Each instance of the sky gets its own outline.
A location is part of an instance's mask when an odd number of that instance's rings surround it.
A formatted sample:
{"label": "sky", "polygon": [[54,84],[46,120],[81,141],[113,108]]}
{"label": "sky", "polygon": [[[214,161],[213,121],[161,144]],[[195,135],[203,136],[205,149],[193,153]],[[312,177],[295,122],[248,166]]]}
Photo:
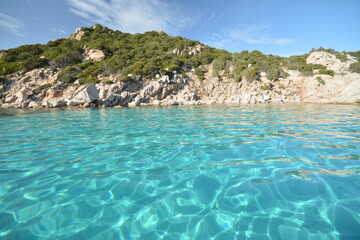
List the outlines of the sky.
{"label": "sky", "polygon": [[44,44],[51,40],[69,37],[78,27],[90,27],[97,23],[115,30],[132,33],[141,33],[154,30],[162,30],[172,36],[180,36],[200,41],[207,45],[232,52],[240,52],[244,50],[258,50],[264,53],[283,56],[298,55],[309,52],[313,48],[323,47],[334,49],[338,51],[360,51],[360,0],[191,0],[0,0],[0,49],[7,49],[17,47],[21,45],[39,43]]}

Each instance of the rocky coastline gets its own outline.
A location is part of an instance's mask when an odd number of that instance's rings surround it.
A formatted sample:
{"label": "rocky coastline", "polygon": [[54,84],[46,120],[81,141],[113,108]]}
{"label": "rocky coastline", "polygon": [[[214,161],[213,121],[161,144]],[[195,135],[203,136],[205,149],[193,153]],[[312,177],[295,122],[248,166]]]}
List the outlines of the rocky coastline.
{"label": "rocky coastline", "polygon": [[[259,80],[250,82],[243,80],[237,83],[232,79],[220,75],[216,77],[211,76],[212,65],[206,65],[207,71],[203,80],[199,79],[194,72],[190,71],[184,75],[174,72],[163,76],[158,75],[155,79],[149,80],[141,79],[141,76],[130,76],[126,81],[115,81],[116,76],[111,75],[100,79],[100,83],[82,84],[76,82],[71,85],[63,86],[61,82],[57,82],[57,76],[62,69],[40,68],[28,72],[20,71],[9,75],[0,82],[0,108],[48,108],[71,107],[129,107],[155,105],[195,105],[233,103],[239,104],[258,103],[297,103],[301,102],[316,103],[360,103],[360,74],[348,71],[349,65],[355,61],[349,57],[347,61],[341,61],[330,53],[315,51],[308,56],[307,63],[322,64],[335,72],[334,76],[318,74],[311,76],[305,76],[297,71],[284,69],[288,76],[272,82],[266,78],[265,74],[261,74]],[[104,55],[98,50],[87,49],[88,54],[87,58],[96,61],[102,61]]]}

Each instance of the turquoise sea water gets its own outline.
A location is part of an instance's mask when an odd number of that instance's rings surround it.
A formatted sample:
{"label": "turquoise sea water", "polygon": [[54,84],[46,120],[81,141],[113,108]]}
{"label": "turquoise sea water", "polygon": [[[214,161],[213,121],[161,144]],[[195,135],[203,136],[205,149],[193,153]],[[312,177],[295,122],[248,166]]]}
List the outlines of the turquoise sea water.
{"label": "turquoise sea water", "polygon": [[323,240],[330,239],[359,240],[360,234],[360,106],[342,105],[300,105],[265,105],[186,107],[152,107],[129,109],[6,110],[0,112],[0,239],[160,239],[260,239]]}

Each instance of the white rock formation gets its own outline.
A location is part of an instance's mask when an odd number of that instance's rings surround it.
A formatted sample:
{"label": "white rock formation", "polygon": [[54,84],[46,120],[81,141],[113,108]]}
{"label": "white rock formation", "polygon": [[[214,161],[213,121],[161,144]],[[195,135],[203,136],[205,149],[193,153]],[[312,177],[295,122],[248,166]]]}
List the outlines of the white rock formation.
{"label": "white rock formation", "polygon": [[84,49],[84,60],[87,61],[103,61],[105,58],[105,54],[100,50],[96,49],[92,49],[85,46]]}
{"label": "white rock formation", "polygon": [[94,101],[99,99],[99,91],[96,89],[95,84],[94,85],[93,83],[86,86],[82,86],[74,95],[69,101],[68,104],[70,106],[75,106],[82,105],[86,103],[91,103]]}
{"label": "white rock formation", "polygon": [[74,39],[75,40],[80,41],[84,34],[84,31],[81,30],[81,28],[77,28],[75,32],[76,33],[73,33],[70,37],[70,39]]}
{"label": "white rock formation", "polygon": [[42,106],[38,103],[34,101],[31,101],[27,107],[30,108],[38,108]]}
{"label": "white rock formation", "polygon": [[357,61],[350,56],[348,55],[345,56],[349,59],[345,62],[342,62],[342,61],[336,58],[336,56],[330,53],[321,51],[315,51],[311,53],[310,54],[306,60],[307,63],[316,64],[321,64],[325,66],[329,69],[334,71],[338,73],[342,73],[348,71],[351,64]]}

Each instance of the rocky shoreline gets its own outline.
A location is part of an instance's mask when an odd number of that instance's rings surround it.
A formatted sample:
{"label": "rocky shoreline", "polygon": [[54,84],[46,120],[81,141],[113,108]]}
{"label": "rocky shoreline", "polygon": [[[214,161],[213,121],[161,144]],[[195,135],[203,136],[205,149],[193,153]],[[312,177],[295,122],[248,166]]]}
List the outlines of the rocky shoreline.
{"label": "rocky shoreline", "polygon": [[334,76],[319,74],[312,76],[303,76],[300,72],[284,69],[288,73],[288,77],[279,79],[275,81],[269,81],[263,73],[258,81],[248,82],[244,80],[236,82],[232,79],[222,76],[212,77],[212,66],[208,65],[204,80],[199,79],[192,70],[184,76],[176,73],[160,76],[151,80],[142,80],[140,76],[131,76],[125,81],[115,81],[116,76],[109,76],[100,79],[100,83],[82,84],[75,82],[74,84],[65,86],[56,79],[61,69],[42,68],[26,72],[19,72],[6,76],[0,83],[0,108],[45,108],[72,107],[129,107],[153,105],[195,105],[233,103],[237,104],[260,103],[297,103],[301,102],[318,103],[360,103],[360,74],[350,72],[348,69],[353,59],[343,62],[339,60],[332,54],[324,52],[312,52],[307,59],[307,63],[322,64],[335,72]]}

